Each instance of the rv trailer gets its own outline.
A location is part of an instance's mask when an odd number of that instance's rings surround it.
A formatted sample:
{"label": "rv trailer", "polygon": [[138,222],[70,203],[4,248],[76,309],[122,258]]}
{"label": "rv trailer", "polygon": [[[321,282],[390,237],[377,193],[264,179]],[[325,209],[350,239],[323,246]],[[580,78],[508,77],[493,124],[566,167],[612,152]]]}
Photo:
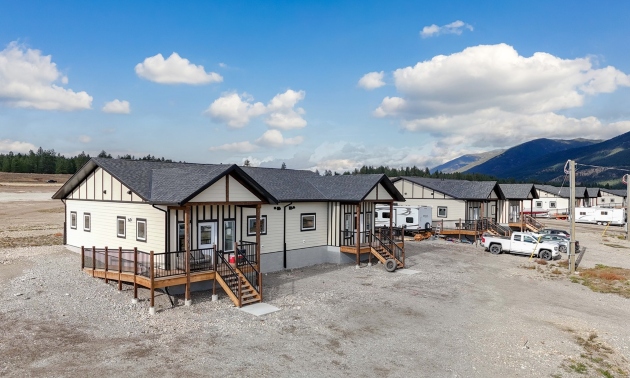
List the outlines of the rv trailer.
{"label": "rv trailer", "polygon": [[375,211],[375,220],[374,225],[377,227],[389,227],[391,218],[392,226],[404,228],[407,233],[415,234],[419,232],[431,230],[432,224],[432,208],[429,206],[393,206],[393,216],[390,212],[390,207],[386,205],[377,205]]}
{"label": "rv trailer", "polygon": [[576,207],[575,212],[576,216],[575,221],[579,223],[588,223],[602,225],[624,225],[626,221],[626,213],[624,209],[593,207]]}

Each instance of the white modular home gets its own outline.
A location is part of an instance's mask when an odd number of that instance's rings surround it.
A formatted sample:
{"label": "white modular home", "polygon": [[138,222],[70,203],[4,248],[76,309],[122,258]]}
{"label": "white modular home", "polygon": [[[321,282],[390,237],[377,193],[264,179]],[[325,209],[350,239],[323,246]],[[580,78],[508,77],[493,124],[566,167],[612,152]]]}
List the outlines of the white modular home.
{"label": "white modular home", "polygon": [[[186,298],[188,303],[191,283],[205,289],[212,280],[212,289],[218,282],[237,306],[262,300],[262,273],[322,263],[358,262],[362,253],[376,253],[388,248],[404,259],[404,252],[398,244],[385,246],[375,245],[373,215],[376,204],[392,204],[405,199],[385,175],[334,176],[323,177],[308,171],[216,165],[139,161],[116,159],[92,158],[52,197],[65,203],[64,239],[67,246],[81,249],[83,268],[96,277],[129,282],[154,289],[185,284]],[[394,239],[391,228],[388,235],[380,235],[379,241]]]}
{"label": "white modular home", "polygon": [[526,207],[531,208],[534,200],[538,199],[538,193],[533,184],[499,184],[499,185],[504,196],[504,199],[499,200],[498,223],[505,225],[511,224],[520,223],[523,217],[523,211]]}
{"label": "white modular home", "polygon": [[600,189],[600,195],[597,199],[597,206],[604,207],[609,207],[613,208],[618,207],[626,207],[626,190],[604,189]]}
{"label": "white modular home", "polygon": [[[557,187],[549,185],[534,185],[538,194],[538,198],[531,203],[524,202],[524,212],[529,215],[547,217],[553,217],[559,215],[565,215],[569,213],[570,187]],[[575,187],[575,206],[578,206],[586,200],[588,203],[588,195],[586,187]]]}

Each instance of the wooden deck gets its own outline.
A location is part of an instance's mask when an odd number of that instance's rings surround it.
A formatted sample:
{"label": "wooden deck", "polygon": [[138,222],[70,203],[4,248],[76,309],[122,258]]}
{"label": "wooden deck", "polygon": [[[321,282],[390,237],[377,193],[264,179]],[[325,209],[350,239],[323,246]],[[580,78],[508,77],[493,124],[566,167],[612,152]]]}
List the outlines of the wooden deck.
{"label": "wooden deck", "polygon": [[[357,249],[356,245],[352,245],[354,246],[341,246],[340,248],[340,252],[350,254],[356,255],[357,253]],[[359,252],[360,254],[371,253],[371,248],[369,243],[361,243],[360,245]],[[404,248],[404,243],[402,242],[397,242],[396,245],[397,245],[401,248]]]}
{"label": "wooden deck", "polygon": [[[82,269],[88,274],[96,278],[108,279],[109,280],[135,284],[151,289],[151,278],[126,272],[120,273],[113,271],[101,269],[86,268]],[[165,277],[154,278],[153,289],[179,285],[186,285],[187,279],[185,272],[182,273]],[[190,277],[190,282],[198,282],[212,280],[216,278],[216,271],[200,271],[198,272],[191,272]]]}

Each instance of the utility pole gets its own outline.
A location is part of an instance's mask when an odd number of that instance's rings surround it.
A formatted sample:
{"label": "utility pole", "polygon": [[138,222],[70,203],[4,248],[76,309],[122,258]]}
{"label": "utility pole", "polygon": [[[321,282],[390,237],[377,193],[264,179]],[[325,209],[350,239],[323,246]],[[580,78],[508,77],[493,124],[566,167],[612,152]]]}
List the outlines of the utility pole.
{"label": "utility pole", "polygon": [[624,174],[622,181],[625,181],[627,189],[626,192],[626,208],[624,214],[624,218],[626,233],[626,241],[630,240],[629,237],[629,229],[628,225],[627,218],[628,211],[630,211],[630,196],[627,194],[630,193],[630,182],[629,178],[630,178],[628,174],[626,174],[625,176]]}
{"label": "utility pole", "polygon": [[575,272],[575,237],[576,239],[575,230],[575,161],[569,159],[570,183],[570,201],[569,206],[570,218],[570,237],[569,260],[569,273],[572,274]]}

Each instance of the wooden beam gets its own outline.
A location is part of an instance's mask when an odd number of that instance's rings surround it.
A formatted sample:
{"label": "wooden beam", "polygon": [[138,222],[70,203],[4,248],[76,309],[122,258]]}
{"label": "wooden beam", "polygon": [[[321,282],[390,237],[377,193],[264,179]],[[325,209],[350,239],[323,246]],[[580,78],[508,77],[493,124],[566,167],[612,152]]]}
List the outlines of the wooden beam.
{"label": "wooden beam", "polygon": [[356,206],[355,223],[356,240],[355,241],[357,254],[356,261],[356,263],[358,267],[360,263],[360,218],[361,206],[359,202]]}
{"label": "wooden beam", "polygon": [[[256,254],[257,268],[259,272],[260,270],[260,258],[261,228],[261,206],[260,204],[256,206]],[[261,284],[261,282],[259,282],[259,287]]]}

